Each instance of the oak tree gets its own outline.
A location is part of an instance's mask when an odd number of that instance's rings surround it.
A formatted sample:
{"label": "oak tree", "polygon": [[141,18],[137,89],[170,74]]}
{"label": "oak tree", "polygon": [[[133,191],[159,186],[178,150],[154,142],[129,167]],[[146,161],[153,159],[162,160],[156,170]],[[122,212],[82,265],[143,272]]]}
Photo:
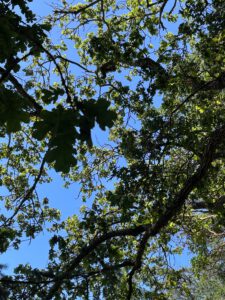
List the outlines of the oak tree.
{"label": "oak tree", "polygon": [[[52,222],[48,267],[40,270],[29,265],[19,265],[12,276],[1,274],[1,289],[12,299],[173,299],[177,289],[188,298],[191,294],[191,286],[184,270],[172,267],[168,259],[179,254],[188,247],[195,257],[192,262],[194,266],[207,265],[224,250],[225,181],[225,108],[224,99],[225,77],[225,4],[223,0],[123,0],[98,0],[75,4],[65,0],[56,2],[51,14],[39,24],[29,6],[29,1],[11,0],[1,0],[0,5],[0,41],[1,45],[0,62],[0,116],[1,152],[0,183],[2,187],[0,225],[0,252],[5,252],[12,246],[18,250],[24,237],[33,239],[45,229],[45,222]],[[51,181],[50,169],[60,172],[67,186],[76,181],[80,183],[83,200],[91,202],[90,206],[81,206],[81,218],[75,212],[68,219],[60,221],[60,212],[50,207],[47,198],[39,199],[38,185]],[[97,125],[108,134],[107,141],[100,146],[93,138],[93,132]]]}

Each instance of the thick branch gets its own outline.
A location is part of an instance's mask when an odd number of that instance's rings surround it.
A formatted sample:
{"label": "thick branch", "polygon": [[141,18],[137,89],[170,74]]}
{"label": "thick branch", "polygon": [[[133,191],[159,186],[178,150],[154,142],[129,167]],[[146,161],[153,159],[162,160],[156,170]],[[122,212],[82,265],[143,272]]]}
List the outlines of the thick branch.
{"label": "thick branch", "polygon": [[[23,87],[19,82],[13,75],[9,73],[7,77],[7,78],[14,86],[19,94],[29,101],[30,104],[34,107],[38,114],[43,109],[41,105],[36,102],[35,99],[26,92]],[[0,67],[0,72],[1,74],[5,74],[6,70]]]}
{"label": "thick branch", "polygon": [[152,226],[151,231],[151,236],[154,236],[159,233],[161,229],[165,227],[173,217],[175,217],[182,207],[184,205],[185,201],[190,193],[200,182],[202,178],[206,175],[209,168],[213,160],[215,151],[225,136],[225,125],[220,128],[214,131],[209,139],[208,143],[205,148],[200,165],[196,172],[187,180],[183,187],[177,195],[172,203],[168,205],[164,214],[161,215],[156,223]]}
{"label": "thick branch", "polygon": [[136,256],[136,260],[134,265],[128,276],[128,291],[127,300],[130,300],[132,296],[133,290],[133,277],[136,271],[137,271],[141,268],[143,255],[144,255],[145,248],[151,233],[147,230],[144,234],[140,242],[138,251]]}
{"label": "thick branch", "polygon": [[82,275],[81,273],[79,276],[88,277],[94,276],[107,272],[114,270],[119,269],[126,267],[130,267],[134,266],[134,262],[128,259],[123,262],[119,264],[112,265],[108,265],[104,266],[105,267],[99,270],[93,271],[91,271],[89,272]]}
{"label": "thick branch", "polygon": [[11,72],[17,64],[28,57],[33,54],[33,51],[32,50],[30,51],[22,57],[20,58],[15,58],[8,68],[4,70],[0,79],[0,84],[4,82],[8,77]]}
{"label": "thick branch", "polygon": [[197,201],[197,200],[192,202],[191,205],[193,209],[199,210],[203,209],[212,210],[220,210],[224,208],[225,202],[225,196],[220,196],[216,201],[212,203],[208,203],[202,200]]}
{"label": "thick branch", "polygon": [[225,72],[222,73],[222,74],[213,80],[212,80],[208,82],[207,83],[203,88],[200,89],[204,91],[215,90],[220,90],[225,89]]}

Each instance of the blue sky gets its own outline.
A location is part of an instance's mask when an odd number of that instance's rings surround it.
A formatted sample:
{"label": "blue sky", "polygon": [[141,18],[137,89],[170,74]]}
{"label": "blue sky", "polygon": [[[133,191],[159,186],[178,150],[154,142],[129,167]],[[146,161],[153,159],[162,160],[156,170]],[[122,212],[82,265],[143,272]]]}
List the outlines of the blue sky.
{"label": "blue sky", "polygon": [[[75,213],[79,213],[79,209],[82,204],[81,197],[78,199],[79,191],[79,184],[75,183],[66,190],[63,186],[64,183],[59,174],[51,170],[53,181],[48,184],[39,185],[38,188],[40,196],[49,198],[51,206],[60,210],[62,215],[62,220]],[[48,259],[48,251],[49,247],[48,242],[50,235],[46,230],[38,236],[35,240],[22,242],[23,243],[19,250],[10,249],[4,254],[1,257],[0,263],[6,264],[8,266],[7,273],[11,273],[14,267],[21,263],[30,263],[34,267],[44,268],[46,266]],[[42,16],[46,15],[52,11],[51,1],[35,0],[29,5],[37,15]],[[171,261],[174,260],[174,265],[178,266],[179,265],[187,264],[189,253],[186,251],[182,256],[176,256],[176,259],[172,258]],[[103,144],[106,139],[107,134],[98,129],[96,129],[93,134],[93,138]],[[53,40],[54,36],[52,36]]]}

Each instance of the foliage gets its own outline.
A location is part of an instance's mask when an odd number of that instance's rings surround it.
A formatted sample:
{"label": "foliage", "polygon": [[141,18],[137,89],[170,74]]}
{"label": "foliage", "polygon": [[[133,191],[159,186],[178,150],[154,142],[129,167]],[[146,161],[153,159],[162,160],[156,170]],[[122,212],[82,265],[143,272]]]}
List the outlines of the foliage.
{"label": "foliage", "polygon": [[[224,247],[225,186],[225,155],[224,151],[225,119],[224,91],[225,85],[225,4],[223,0],[137,1],[98,0],[75,4],[68,1],[57,2],[51,15],[46,17],[41,25],[37,22],[26,1],[2,0],[0,4],[0,41],[2,50],[0,56],[0,133],[2,138],[1,151],[0,183],[2,187],[0,225],[0,252],[5,252],[12,246],[18,250],[24,237],[32,239],[45,229],[45,222],[52,223],[48,266],[41,271],[29,265],[18,265],[14,275],[0,275],[1,289],[12,299],[147,299],[173,299],[175,294],[190,299],[195,283],[191,283],[183,269],[173,268],[169,261],[171,257],[179,255],[188,247],[195,256],[193,263],[193,279],[199,271],[203,275],[196,285],[199,292],[207,274],[199,270],[201,265],[210,266],[212,261],[221,262],[221,251]],[[74,215],[60,222],[60,211],[49,207],[49,200],[38,196],[38,185],[52,180],[49,174],[51,169],[61,172],[67,186],[76,181],[80,182],[82,196],[90,205],[81,207],[81,217]],[[97,125],[109,134],[107,144],[99,147],[91,136]],[[49,37],[57,34],[57,42]],[[108,189],[109,181],[113,183],[114,187]]]}
{"label": "foliage", "polygon": [[218,236],[213,238],[213,243],[214,244],[210,243],[211,252],[207,256],[197,256],[193,258],[193,264],[192,268],[182,270],[182,275],[183,279],[188,283],[188,288],[189,292],[188,295],[181,289],[176,287],[174,291],[173,299],[185,299],[208,300],[213,299],[220,300],[224,299],[225,294],[225,290],[224,263],[224,249],[223,242]]}

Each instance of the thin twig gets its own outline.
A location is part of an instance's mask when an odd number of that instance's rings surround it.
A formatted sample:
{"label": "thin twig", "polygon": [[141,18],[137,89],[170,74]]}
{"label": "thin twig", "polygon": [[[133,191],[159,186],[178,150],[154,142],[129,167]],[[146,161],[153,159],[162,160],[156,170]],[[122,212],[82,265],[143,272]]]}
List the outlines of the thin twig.
{"label": "thin twig", "polygon": [[55,10],[54,13],[59,14],[72,14],[77,15],[89,8],[93,6],[102,0],[98,0],[91,2],[92,3],[86,5],[75,11],[71,10],[72,11],[59,10]]}
{"label": "thin twig", "polygon": [[27,192],[19,204],[15,209],[15,210],[11,217],[10,216],[4,224],[4,226],[8,226],[11,222],[13,219],[17,214],[23,205],[32,195],[41,177],[44,170],[44,166],[46,161],[46,154],[48,153],[47,151],[42,161],[37,177],[36,177],[32,186]]}

